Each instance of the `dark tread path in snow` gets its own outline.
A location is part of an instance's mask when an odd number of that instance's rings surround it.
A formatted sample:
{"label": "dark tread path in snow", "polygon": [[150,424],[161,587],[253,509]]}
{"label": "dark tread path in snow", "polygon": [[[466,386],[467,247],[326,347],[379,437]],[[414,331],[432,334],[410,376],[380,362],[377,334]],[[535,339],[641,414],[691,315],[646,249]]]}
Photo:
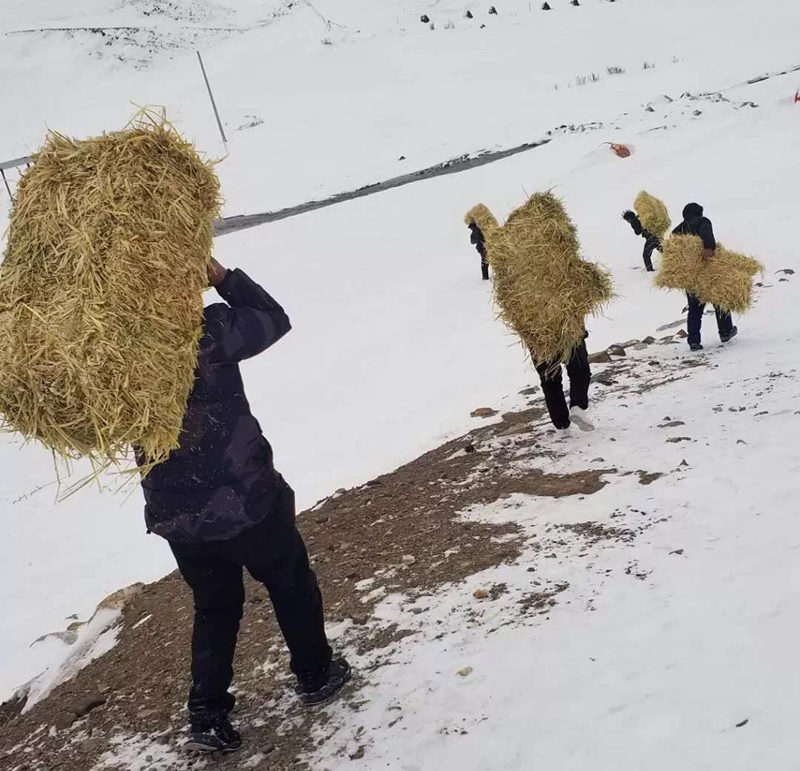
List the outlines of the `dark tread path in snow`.
{"label": "dark tread path in snow", "polygon": [[225,218],[216,224],[215,230],[216,236],[280,220],[382,192],[425,180],[466,171],[505,159],[550,143],[551,138],[544,138],[539,140],[500,150],[480,152],[476,154],[468,154],[416,171],[364,186],[355,190],[339,193],[323,199],[307,202],[271,212],[232,216]]}

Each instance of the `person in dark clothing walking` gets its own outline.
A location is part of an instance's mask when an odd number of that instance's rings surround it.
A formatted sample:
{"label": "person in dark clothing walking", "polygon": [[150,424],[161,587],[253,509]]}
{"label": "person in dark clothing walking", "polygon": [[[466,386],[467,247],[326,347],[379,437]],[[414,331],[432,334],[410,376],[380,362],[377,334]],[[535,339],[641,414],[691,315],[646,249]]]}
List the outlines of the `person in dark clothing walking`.
{"label": "person in dark clothing walking", "polygon": [[[702,241],[704,259],[713,259],[716,248],[716,242],[711,221],[703,215],[703,207],[696,203],[688,203],[683,210],[683,221],[672,231],[674,235],[693,235],[699,237]],[[701,327],[705,304],[694,295],[687,291],[688,311],[687,323],[688,341],[691,351],[698,351],[703,349],[701,341]],[[733,325],[731,314],[715,306],[715,311],[719,335],[721,342],[726,343],[738,334],[738,328]]]}
{"label": "person in dark clothing walking", "polygon": [[630,210],[626,210],[623,214],[623,219],[628,222],[637,236],[642,236],[645,240],[643,252],[643,259],[647,272],[653,272],[652,255],[655,250],[662,251],[662,245],[659,238],[643,227],[636,213]]}
{"label": "person in dark clothing walking", "polygon": [[470,222],[469,227],[471,233],[470,240],[480,255],[481,259],[482,280],[489,280],[489,266],[485,244],[484,236],[480,228],[475,222]]}
{"label": "person in dark clothing walking", "polygon": [[[142,478],[147,529],[167,539],[182,575],[193,591],[195,608],[191,669],[189,749],[233,751],[242,744],[228,717],[236,700],[228,690],[233,678],[232,665],[244,600],[243,569],[266,586],[291,657],[290,666],[297,679],[296,693],[305,705],[322,704],[334,697],[351,677],[350,667],[343,658],[334,658],[325,634],[322,597],[302,539],[296,527],[294,492],[274,468],[272,450],[251,412],[244,390],[238,363],[262,352],[290,331],[290,321],[280,304],[241,270],[227,271],[214,260],[209,270],[209,282],[226,302],[206,306],[194,386],[188,400],[179,448]],[[138,462],[146,467],[148,460],[137,453]]]}
{"label": "person in dark clothing walking", "polygon": [[569,428],[573,420],[583,430],[591,430],[592,426],[582,415],[589,407],[588,395],[591,373],[585,339],[575,350],[566,364],[566,368],[569,380],[569,408],[567,404],[562,383],[562,368],[559,362],[537,362],[531,350],[531,354],[540,378],[546,405],[551,420],[556,429],[563,430]]}

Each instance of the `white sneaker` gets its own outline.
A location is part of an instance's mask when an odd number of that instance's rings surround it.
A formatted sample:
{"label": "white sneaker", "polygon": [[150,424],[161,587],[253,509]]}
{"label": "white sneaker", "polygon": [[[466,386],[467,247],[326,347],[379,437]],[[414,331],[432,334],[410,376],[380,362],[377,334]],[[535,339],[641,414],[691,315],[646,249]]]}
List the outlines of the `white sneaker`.
{"label": "white sneaker", "polygon": [[585,418],[586,411],[579,407],[573,406],[570,411],[570,419],[581,431],[588,432],[594,430],[594,425]]}

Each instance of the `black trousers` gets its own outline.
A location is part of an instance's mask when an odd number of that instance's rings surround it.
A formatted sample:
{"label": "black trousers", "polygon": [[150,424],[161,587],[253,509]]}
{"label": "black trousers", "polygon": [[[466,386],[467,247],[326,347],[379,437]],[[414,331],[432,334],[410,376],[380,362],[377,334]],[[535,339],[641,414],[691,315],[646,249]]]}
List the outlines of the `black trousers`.
{"label": "black trousers", "polygon": [[261,522],[227,541],[186,544],[169,543],[181,573],[193,591],[195,610],[192,644],[191,685],[188,707],[191,714],[203,713],[226,714],[233,708],[236,699],[228,692],[233,676],[233,660],[244,600],[243,567],[252,577],[266,586],[281,630],[291,655],[291,668],[294,673],[316,671],[327,666],[331,659],[331,650],[325,635],[322,598],[315,575],[310,567],[306,549],[295,523],[294,492],[286,485],[275,510]]}
{"label": "black trousers", "polygon": [[[688,307],[688,316],[687,320],[688,332],[688,341],[689,345],[699,345],[701,342],[701,328],[704,310],[706,304],[701,302],[696,296],[687,293]],[[715,310],[719,334],[721,338],[730,335],[733,325],[731,314],[722,310],[715,306]]]}
{"label": "black trousers", "polygon": [[481,260],[481,264],[482,280],[489,280],[489,263],[483,255]]}
{"label": "black trousers", "polygon": [[[555,366],[551,363],[542,363],[535,365],[540,377],[547,408],[552,422],[556,427],[561,429],[569,427],[570,423],[569,408],[566,401],[562,383],[562,371],[560,365]],[[576,406],[584,409],[588,408],[588,392],[591,379],[591,374],[586,345],[584,341],[575,350],[566,365],[567,372],[570,384],[570,406]]]}
{"label": "black trousers", "polygon": [[655,250],[661,250],[661,242],[656,236],[650,235],[646,237],[646,238],[643,250],[643,259],[647,272],[653,272],[654,268],[652,262],[652,255]]}

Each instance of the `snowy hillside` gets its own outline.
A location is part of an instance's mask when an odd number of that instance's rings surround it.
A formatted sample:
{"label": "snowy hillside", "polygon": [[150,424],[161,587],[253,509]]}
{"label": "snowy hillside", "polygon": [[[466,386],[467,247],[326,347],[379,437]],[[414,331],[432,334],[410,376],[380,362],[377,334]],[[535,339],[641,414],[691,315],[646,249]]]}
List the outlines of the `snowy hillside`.
{"label": "snowy hillside", "polygon": [[[519,448],[519,474],[559,474],[615,467],[598,493],[557,499],[531,494],[469,507],[469,521],[516,522],[521,528],[520,557],[411,602],[392,592],[369,620],[418,632],[399,643],[389,665],[370,672],[376,653],[354,656],[364,672],[358,710],[331,706],[326,742],[313,756],[313,768],[486,769],[792,768],[797,749],[791,725],[800,697],[792,678],[797,530],[792,502],[800,315],[797,278],[775,271],[796,267],[798,72],[780,75],[800,64],[796,41],[800,10],[791,0],[583,0],[580,8],[555,0],[549,13],[520,0],[489,3],[371,2],[81,2],[79,10],[60,3],[5,0],[0,8],[3,125],[0,161],[35,151],[47,126],[75,136],[121,127],[138,104],[164,105],[179,128],[211,156],[224,155],[193,50],[200,45],[229,139],[229,155],[219,166],[230,215],[278,209],[472,153],[550,137],[550,144],[504,161],[216,239],[216,258],[252,272],[285,306],[295,327],[284,342],[244,369],[250,400],[303,509],[340,488],[356,486],[480,425],[469,413],[482,405],[509,412],[530,406],[517,392],[535,383],[535,373],[498,321],[461,217],[479,200],[503,217],[532,191],[555,187],[578,226],[585,254],[613,272],[617,297],[605,317],[590,321],[590,349],[675,332],[658,328],[680,319],[685,298],[652,289],[640,261],[641,244],[619,216],[643,186],[668,202],[674,220],[689,199],[704,204],[723,243],[757,256],[768,268],[753,312],[739,321],[740,338],[718,350],[711,318],[704,323],[706,351],[687,368],[683,343],[632,351],[618,391],[597,384],[596,432]],[[101,597],[128,583],[158,579],[174,567],[166,544],[144,534],[139,493],[117,498],[90,488],[54,507],[53,465],[45,453],[4,436],[0,442],[2,606],[6,609],[0,671],[0,701],[70,650],[60,639],[33,640],[89,616]],[[563,525],[591,522],[637,535],[590,545],[549,545]],[[536,589],[567,584],[549,615],[518,618],[517,602]],[[471,591],[503,584],[503,596],[480,604]],[[623,161],[607,149],[612,140],[633,144],[636,153]],[[649,371],[665,381],[649,391],[636,384]],[[8,200],[0,188],[0,224],[4,229]],[[638,470],[663,476],[640,485]],[[165,769],[184,762],[166,751]],[[475,447],[489,459],[496,446]]]}

